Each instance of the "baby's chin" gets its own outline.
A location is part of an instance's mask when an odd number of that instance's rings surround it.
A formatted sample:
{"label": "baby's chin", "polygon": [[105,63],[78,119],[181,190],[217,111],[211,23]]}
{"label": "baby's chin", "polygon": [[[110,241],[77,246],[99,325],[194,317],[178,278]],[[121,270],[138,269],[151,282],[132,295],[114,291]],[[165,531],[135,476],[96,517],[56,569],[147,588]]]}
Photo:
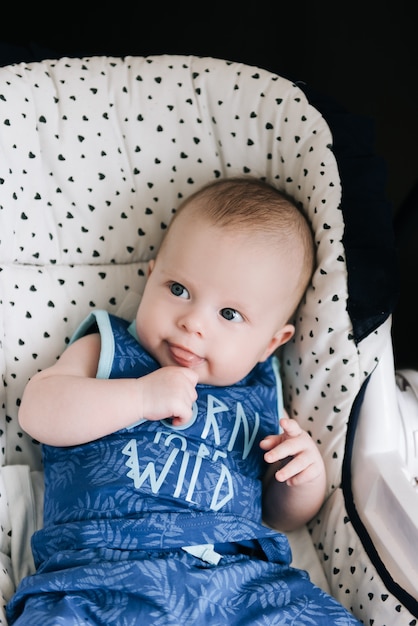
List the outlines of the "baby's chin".
{"label": "baby's chin", "polygon": [[208,373],[199,372],[199,368],[193,368],[199,376],[198,380],[198,384],[216,387],[229,387],[234,385],[242,379],[233,379],[227,376],[216,376],[212,374]]}

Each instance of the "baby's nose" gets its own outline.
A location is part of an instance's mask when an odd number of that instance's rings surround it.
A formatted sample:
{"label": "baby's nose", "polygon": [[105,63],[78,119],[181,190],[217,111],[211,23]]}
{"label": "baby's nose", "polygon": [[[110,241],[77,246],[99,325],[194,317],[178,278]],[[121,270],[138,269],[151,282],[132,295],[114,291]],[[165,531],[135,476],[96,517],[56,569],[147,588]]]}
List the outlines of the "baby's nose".
{"label": "baby's nose", "polygon": [[202,336],[204,332],[204,323],[203,316],[196,310],[192,310],[182,317],[180,321],[180,326],[185,330],[190,333],[198,334]]}

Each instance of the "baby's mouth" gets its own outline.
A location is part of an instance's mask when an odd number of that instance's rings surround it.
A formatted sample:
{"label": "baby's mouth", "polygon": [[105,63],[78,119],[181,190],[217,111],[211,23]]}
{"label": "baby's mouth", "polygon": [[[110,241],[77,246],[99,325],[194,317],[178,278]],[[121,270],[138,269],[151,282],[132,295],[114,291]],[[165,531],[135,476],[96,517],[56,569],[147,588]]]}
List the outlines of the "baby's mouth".
{"label": "baby's mouth", "polygon": [[169,351],[172,358],[178,365],[191,368],[201,364],[205,359],[197,355],[183,347],[176,345],[172,344],[168,344]]}

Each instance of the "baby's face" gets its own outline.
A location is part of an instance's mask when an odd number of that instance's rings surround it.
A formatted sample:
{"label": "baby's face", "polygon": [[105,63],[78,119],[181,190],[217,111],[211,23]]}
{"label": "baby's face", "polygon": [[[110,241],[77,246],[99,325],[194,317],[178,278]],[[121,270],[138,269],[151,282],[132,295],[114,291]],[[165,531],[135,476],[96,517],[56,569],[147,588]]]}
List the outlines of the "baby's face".
{"label": "baby's face", "polygon": [[292,272],[283,254],[263,246],[249,234],[241,235],[210,224],[195,215],[190,218],[186,211],[176,218],[155,261],[150,263],[150,271],[136,319],[137,333],[142,344],[162,366],[173,365],[193,368],[198,374],[200,383],[223,386],[232,384],[240,380],[260,361],[264,360],[282,343],[291,338],[294,328],[286,323],[289,312],[289,298],[292,292]]}

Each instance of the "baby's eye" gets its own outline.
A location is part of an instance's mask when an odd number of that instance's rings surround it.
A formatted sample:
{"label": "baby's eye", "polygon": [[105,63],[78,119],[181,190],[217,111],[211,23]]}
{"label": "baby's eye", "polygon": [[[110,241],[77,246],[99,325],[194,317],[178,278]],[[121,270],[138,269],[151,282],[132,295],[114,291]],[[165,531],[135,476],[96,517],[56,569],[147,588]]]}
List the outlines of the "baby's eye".
{"label": "baby's eye", "polygon": [[187,289],[182,285],[180,283],[174,282],[170,284],[170,290],[173,295],[178,297],[185,298],[189,298],[189,293]]}
{"label": "baby's eye", "polygon": [[241,322],[243,321],[243,317],[242,316],[239,312],[232,308],[222,308],[220,312],[221,316],[225,319],[229,321],[237,322]]}

